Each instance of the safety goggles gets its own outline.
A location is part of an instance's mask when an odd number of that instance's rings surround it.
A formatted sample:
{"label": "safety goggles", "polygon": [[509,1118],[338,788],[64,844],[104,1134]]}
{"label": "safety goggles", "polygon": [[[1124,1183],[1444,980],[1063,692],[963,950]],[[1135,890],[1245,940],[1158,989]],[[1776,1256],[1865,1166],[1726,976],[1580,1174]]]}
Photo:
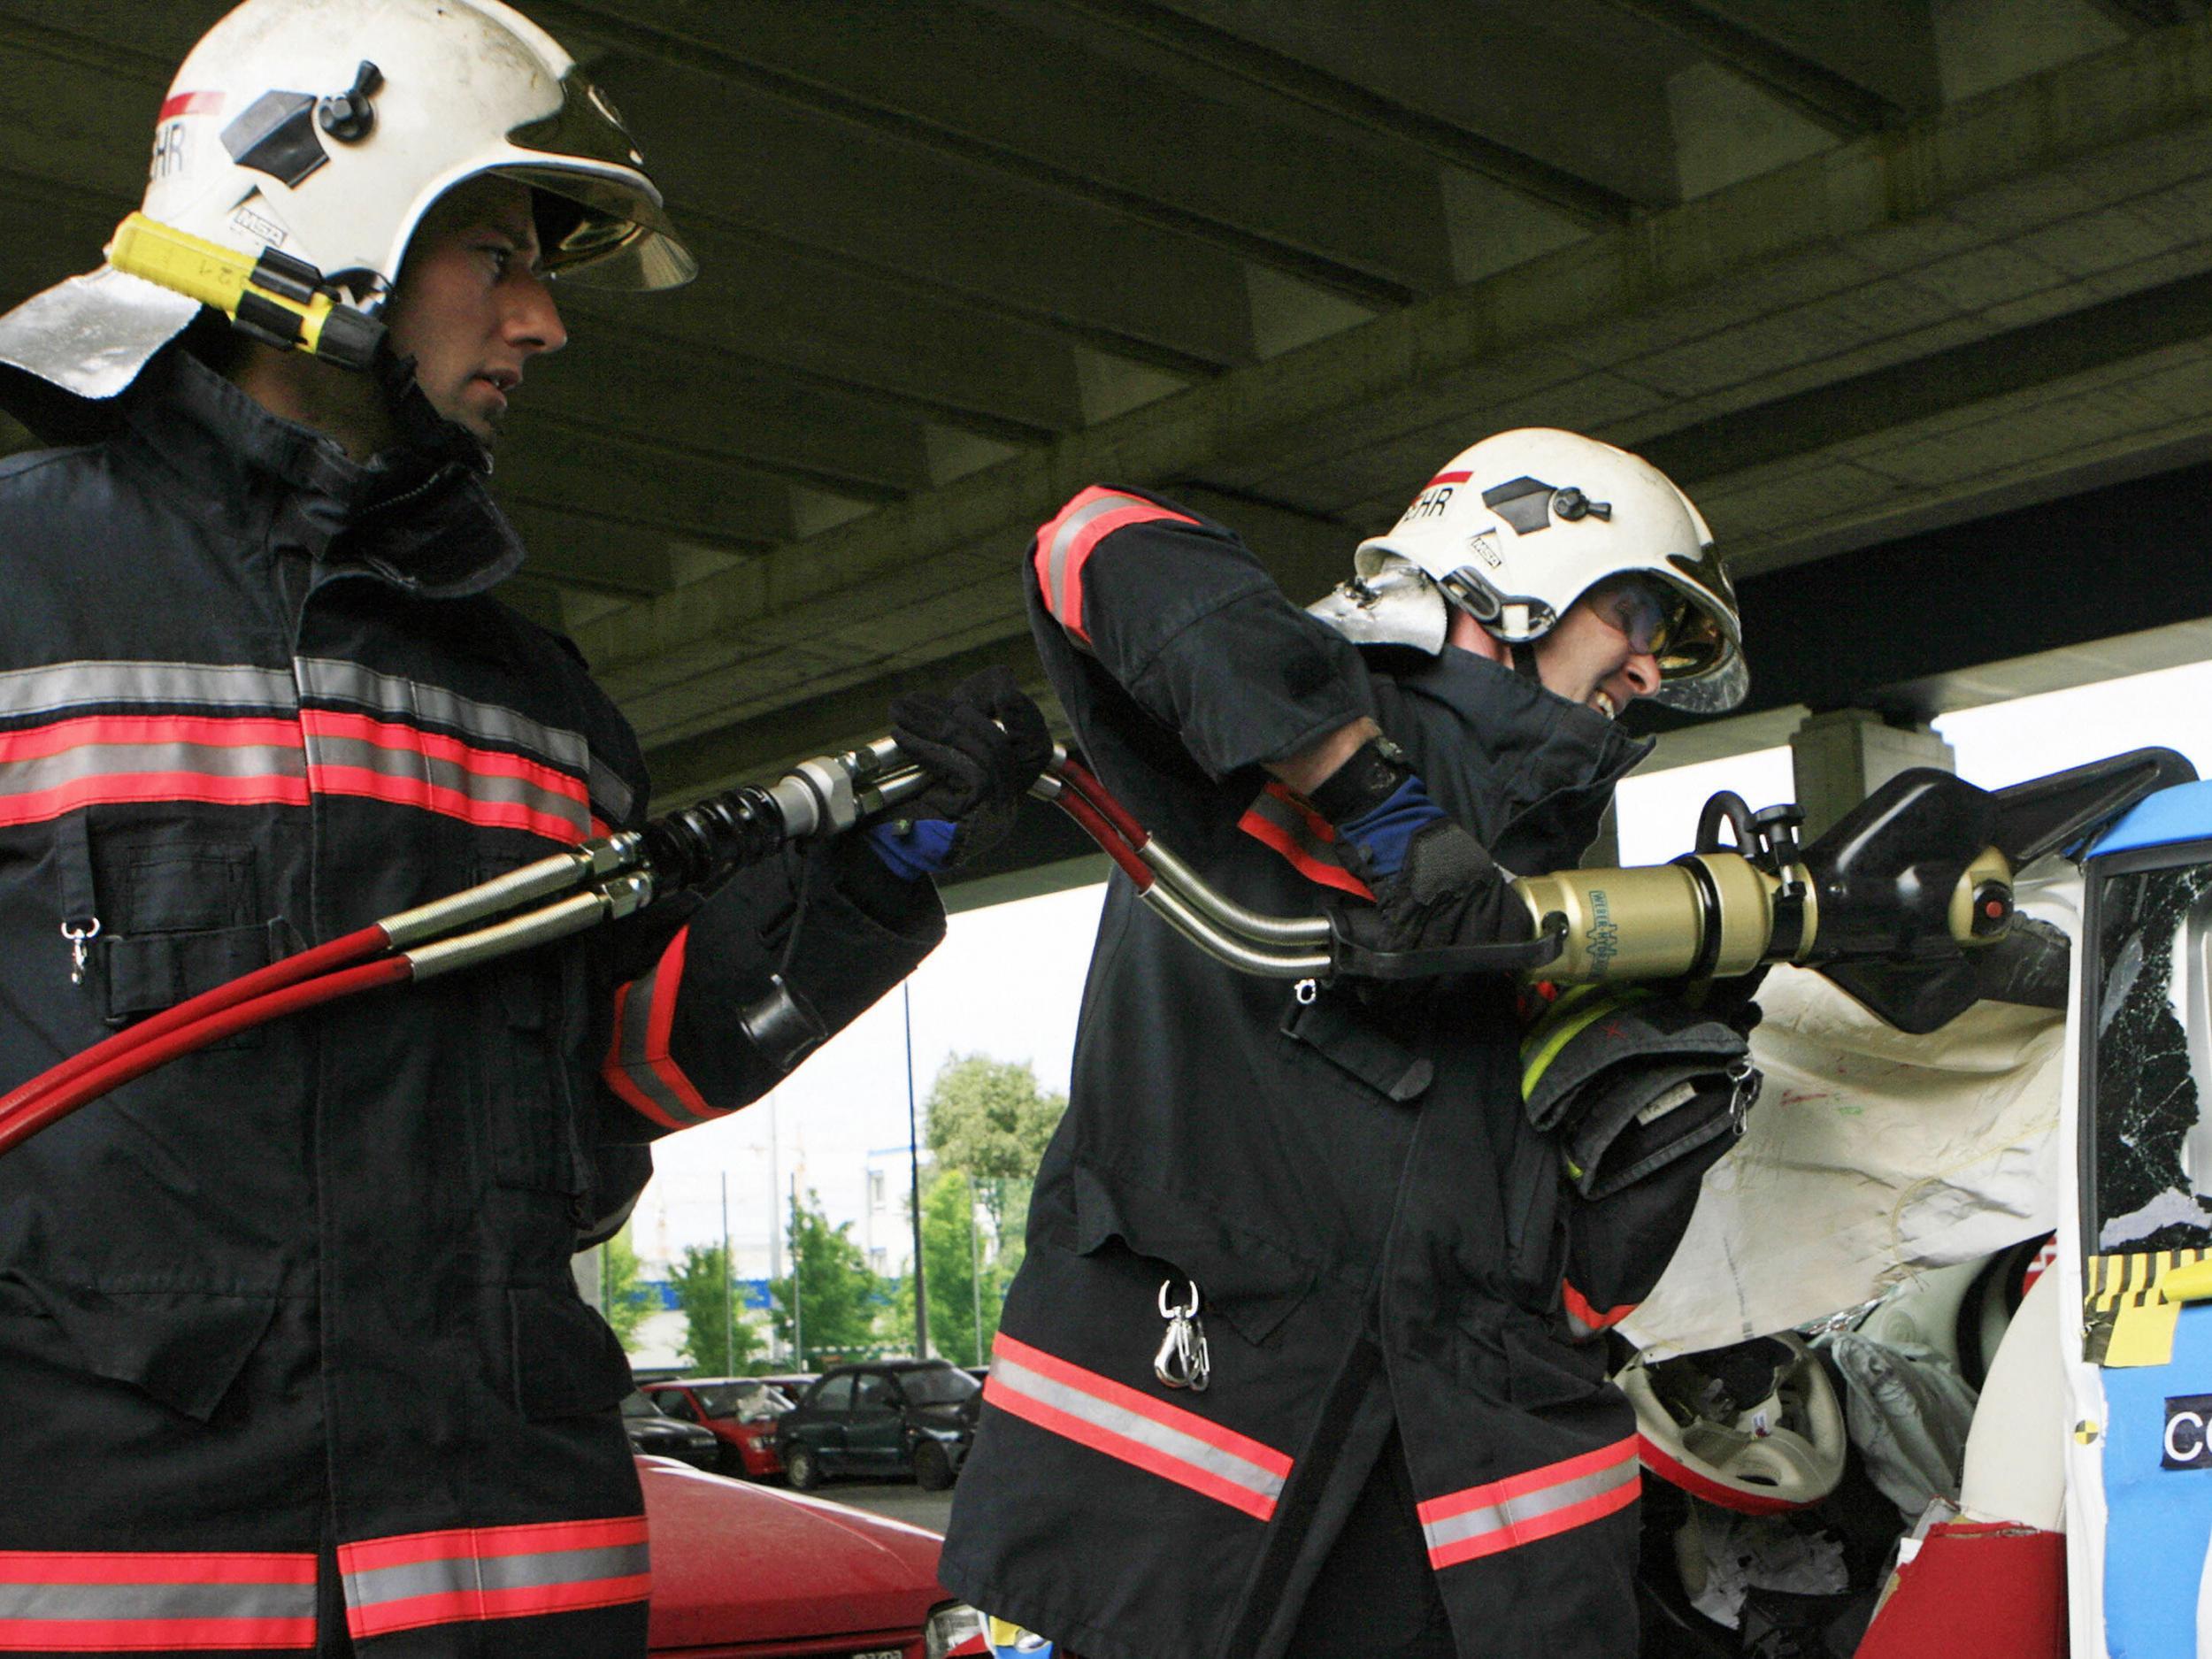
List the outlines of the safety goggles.
{"label": "safety goggles", "polygon": [[1653,656],[1663,679],[1684,678],[1708,671],[1721,658],[1725,642],[1716,621],[1679,590],[1647,579],[1631,576],[1612,579],[1592,589],[1586,599],[1600,618],[1622,634],[1637,653]]}

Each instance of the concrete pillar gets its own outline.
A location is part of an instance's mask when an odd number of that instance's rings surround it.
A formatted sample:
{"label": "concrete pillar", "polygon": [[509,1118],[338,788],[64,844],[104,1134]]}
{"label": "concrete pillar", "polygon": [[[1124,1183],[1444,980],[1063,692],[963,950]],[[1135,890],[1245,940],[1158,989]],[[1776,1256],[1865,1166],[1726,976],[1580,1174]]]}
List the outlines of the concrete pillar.
{"label": "concrete pillar", "polygon": [[1955,772],[1953,749],[1926,725],[1893,725],[1870,710],[1846,709],[1809,716],[1790,738],[1796,800],[1806,814],[1803,839],[1816,837],[1878,786],[1899,772],[1918,766]]}

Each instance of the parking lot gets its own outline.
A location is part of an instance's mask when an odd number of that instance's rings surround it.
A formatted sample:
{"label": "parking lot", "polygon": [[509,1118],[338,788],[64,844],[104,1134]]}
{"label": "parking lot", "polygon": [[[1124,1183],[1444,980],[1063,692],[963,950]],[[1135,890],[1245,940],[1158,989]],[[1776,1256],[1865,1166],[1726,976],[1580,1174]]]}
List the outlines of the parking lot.
{"label": "parking lot", "polygon": [[953,1496],[952,1491],[926,1492],[910,1482],[874,1482],[829,1480],[813,1494],[942,1534],[948,1525]]}

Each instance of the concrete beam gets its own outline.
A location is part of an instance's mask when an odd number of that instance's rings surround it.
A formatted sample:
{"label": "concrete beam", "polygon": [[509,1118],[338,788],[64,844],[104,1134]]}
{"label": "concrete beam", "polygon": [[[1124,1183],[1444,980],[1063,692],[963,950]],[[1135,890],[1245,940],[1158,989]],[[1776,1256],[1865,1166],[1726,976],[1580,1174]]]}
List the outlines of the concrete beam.
{"label": "concrete beam", "polygon": [[1901,116],[1932,113],[1942,99],[1930,0],[1853,0],[1849,5],[1809,8],[1797,0],[1608,0],[1609,4],[1677,32],[1709,60],[1741,76],[1842,136],[1878,130]]}
{"label": "concrete beam", "polygon": [[1559,349],[1617,354],[1712,332],[1716,286],[1739,282],[1737,303],[1778,303],[1813,280],[1839,288],[1873,267],[1897,267],[2038,228],[2021,206],[2065,168],[2108,179],[2141,174],[2131,141],[2193,155],[2212,117],[2212,33],[2197,27],[2143,37],[2065,71],[2062,107],[2045,81],[2028,81],[1895,134],[1847,146],[1473,285],[1161,401],[1063,440],[1048,453],[1011,460],[772,557],[764,570],[713,579],[587,629],[587,649],[618,678],[657,657],[726,653],[772,618],[796,620],[931,558],[994,546],[1007,558],[1055,503],[1101,475],[1137,482],[1202,475],[1208,483],[1239,482],[1241,457],[1258,476],[1291,484],[1303,469],[1374,442],[1376,415],[1438,383],[1517,383],[1525,394],[1591,374],[1590,363]]}
{"label": "concrete beam", "polygon": [[831,388],[802,386],[752,360],[693,342],[664,339],[623,325],[619,311],[571,318],[570,342],[563,351],[530,367],[523,399],[643,442],[713,457],[872,500],[925,488],[933,480],[923,419],[878,400]]}
{"label": "concrete beam", "polygon": [[1287,273],[1374,307],[1396,304],[1450,284],[1449,243],[1436,168],[1403,165],[1133,73],[1037,31],[953,0],[918,0],[889,9],[876,0],[823,0],[800,10],[777,0],[742,0],[673,10],[654,0],[541,1],[536,11],[549,27],[603,36],[611,50],[654,56],[843,120],[1010,174]]}
{"label": "concrete beam", "polygon": [[1653,89],[1594,65],[1601,91],[1571,95],[1555,61],[1541,62],[1543,45],[1492,17],[1479,24],[1449,0],[1408,0],[1362,12],[1358,30],[1344,30],[1341,12],[1310,4],[1241,7],[1215,0],[1059,0],[1060,4],[1294,104],[1495,181],[1592,227],[1618,223],[1637,206],[1672,199],[1663,107],[1647,119]]}
{"label": "concrete beam", "polygon": [[595,76],[616,101],[708,114],[685,119],[681,141],[654,147],[640,134],[679,222],[713,225],[826,259],[1184,373],[1205,373],[1253,357],[1250,301],[1240,259],[996,171],[926,154],[906,143],[663,61],[610,58]]}
{"label": "concrete beam", "polygon": [[495,488],[502,497],[528,500],[552,512],[573,511],[579,518],[715,544],[756,549],[787,541],[795,531],[788,480],[728,462],[641,442],[548,410],[518,406],[507,424],[499,447]]}

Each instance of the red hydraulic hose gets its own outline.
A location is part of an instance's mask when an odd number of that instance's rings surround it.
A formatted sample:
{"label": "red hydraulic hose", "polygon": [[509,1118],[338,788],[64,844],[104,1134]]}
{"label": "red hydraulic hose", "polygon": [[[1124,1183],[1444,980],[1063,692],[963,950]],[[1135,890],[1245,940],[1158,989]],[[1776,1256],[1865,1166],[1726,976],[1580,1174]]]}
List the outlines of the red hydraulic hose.
{"label": "red hydraulic hose", "polygon": [[[390,937],[380,922],[296,954],[155,1014],[66,1059],[0,1097],[0,1156],[80,1107],[173,1059],[264,1023],[367,990],[407,981],[413,971],[410,959],[398,955],[365,962],[390,948]],[[1157,873],[1138,855],[1148,834],[1099,780],[1078,764],[1065,764],[1056,803],[1143,892],[1153,886]]]}
{"label": "red hydraulic hose", "polygon": [[1059,773],[1064,785],[1071,787],[1099,813],[1132,850],[1141,851],[1149,839],[1148,832],[1094,773],[1072,759],[1063,762]]}
{"label": "red hydraulic hose", "polygon": [[0,1097],[0,1124],[6,1124],[18,1110],[90,1071],[157,1041],[171,1032],[291,985],[340,969],[385,949],[390,941],[380,925],[373,925],[321,945],[300,951],[157,1013],[59,1063]]}
{"label": "red hydraulic hose", "polygon": [[[406,957],[394,956],[278,987],[257,996],[231,997],[226,1004],[184,1022],[172,1022],[163,1032],[117,1053],[108,1042],[85,1052],[88,1057],[110,1048],[109,1056],[34,1094],[25,1104],[0,1104],[0,1156],[68,1113],[171,1060],[265,1022],[367,990],[406,981],[413,968]],[[125,1035],[135,1035],[155,1023],[151,1018]],[[246,982],[243,979],[209,995],[218,995]],[[175,1015],[194,1005],[188,1002],[167,1011]]]}
{"label": "red hydraulic hose", "polygon": [[1064,789],[1055,803],[1094,840],[1112,861],[1128,876],[1140,892],[1148,889],[1156,879],[1154,872],[1115,831],[1102,810],[1085,795],[1073,789]]}

